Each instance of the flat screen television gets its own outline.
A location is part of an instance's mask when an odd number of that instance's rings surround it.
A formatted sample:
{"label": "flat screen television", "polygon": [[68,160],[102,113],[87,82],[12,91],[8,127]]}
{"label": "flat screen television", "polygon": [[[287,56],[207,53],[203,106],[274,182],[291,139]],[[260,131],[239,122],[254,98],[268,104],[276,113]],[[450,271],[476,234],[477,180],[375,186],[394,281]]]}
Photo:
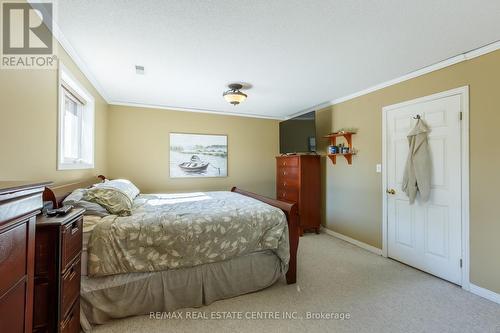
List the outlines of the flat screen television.
{"label": "flat screen television", "polygon": [[313,111],[308,113],[280,122],[279,128],[280,136],[280,153],[283,154],[314,152],[316,151],[315,115],[315,111]]}

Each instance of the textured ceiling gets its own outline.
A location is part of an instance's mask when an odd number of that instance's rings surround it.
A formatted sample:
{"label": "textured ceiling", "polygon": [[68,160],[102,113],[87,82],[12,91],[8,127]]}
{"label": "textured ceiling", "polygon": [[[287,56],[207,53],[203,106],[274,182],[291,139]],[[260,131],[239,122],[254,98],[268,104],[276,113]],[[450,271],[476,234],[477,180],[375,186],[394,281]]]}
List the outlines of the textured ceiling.
{"label": "textured ceiling", "polygon": [[[181,108],[189,108],[275,117],[284,117],[330,100],[336,99],[476,48],[500,39],[500,0],[467,1],[463,0],[374,0],[255,0],[247,1],[185,0],[113,1],[65,0],[58,2],[57,22],[65,37],[102,88],[111,103],[132,103]],[[246,82],[252,87],[245,91],[249,96],[247,102],[235,107],[224,101],[222,93],[230,82]],[[135,64],[145,66],[145,76],[135,75]]]}

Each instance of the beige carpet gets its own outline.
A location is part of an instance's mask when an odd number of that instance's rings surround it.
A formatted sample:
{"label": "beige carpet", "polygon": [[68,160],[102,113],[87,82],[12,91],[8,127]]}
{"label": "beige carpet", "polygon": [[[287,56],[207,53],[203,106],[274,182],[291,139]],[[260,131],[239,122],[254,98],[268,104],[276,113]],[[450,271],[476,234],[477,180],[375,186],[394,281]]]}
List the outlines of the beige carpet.
{"label": "beige carpet", "polygon": [[[299,254],[298,284],[288,285],[281,281],[269,288],[255,293],[216,302],[208,306],[196,309],[185,309],[181,311],[181,319],[151,319],[147,316],[136,317],[119,320],[95,328],[95,333],[164,332],[390,332],[463,332],[500,333],[500,305],[471,294],[454,285],[394,261],[373,254],[325,234],[317,235],[308,234],[300,239]],[[253,317],[268,312],[279,312],[278,317],[282,318],[284,311],[297,319],[242,320],[236,319],[186,319],[186,315],[197,316],[229,316],[228,312],[236,312],[233,316]],[[349,313],[350,320],[320,319],[306,319],[307,312],[326,315],[333,313]]]}

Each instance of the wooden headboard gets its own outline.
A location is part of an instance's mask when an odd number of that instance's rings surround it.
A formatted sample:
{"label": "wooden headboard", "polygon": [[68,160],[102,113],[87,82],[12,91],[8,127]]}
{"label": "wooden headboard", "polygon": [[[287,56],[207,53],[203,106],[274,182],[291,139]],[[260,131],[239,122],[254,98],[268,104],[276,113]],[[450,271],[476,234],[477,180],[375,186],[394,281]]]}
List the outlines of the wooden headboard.
{"label": "wooden headboard", "polygon": [[46,187],[43,193],[43,201],[51,201],[54,208],[58,208],[62,206],[62,201],[70,194],[75,190],[79,188],[87,188],[97,183],[104,181],[105,177],[101,175],[99,176],[84,180],[83,181],[66,184],[50,187]]}

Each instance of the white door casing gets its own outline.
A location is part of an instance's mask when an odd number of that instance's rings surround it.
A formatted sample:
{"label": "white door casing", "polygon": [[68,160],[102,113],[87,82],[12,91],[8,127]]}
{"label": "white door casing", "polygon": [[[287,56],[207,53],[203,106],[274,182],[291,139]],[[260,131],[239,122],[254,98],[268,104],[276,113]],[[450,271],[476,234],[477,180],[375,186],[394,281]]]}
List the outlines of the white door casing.
{"label": "white door casing", "polygon": [[[468,110],[468,88],[464,87],[383,108],[383,164],[384,217],[383,224],[383,251],[385,255],[462,286],[468,289],[468,135],[464,134],[464,120],[468,121],[468,111],[466,120],[463,113]],[[430,129],[429,138],[432,166],[431,196],[428,202],[423,203],[418,195],[415,204],[410,205],[406,194],[401,190],[403,174],[408,152],[407,134],[417,122],[414,118],[418,113]],[[386,193],[390,189],[395,189],[395,194]]]}

